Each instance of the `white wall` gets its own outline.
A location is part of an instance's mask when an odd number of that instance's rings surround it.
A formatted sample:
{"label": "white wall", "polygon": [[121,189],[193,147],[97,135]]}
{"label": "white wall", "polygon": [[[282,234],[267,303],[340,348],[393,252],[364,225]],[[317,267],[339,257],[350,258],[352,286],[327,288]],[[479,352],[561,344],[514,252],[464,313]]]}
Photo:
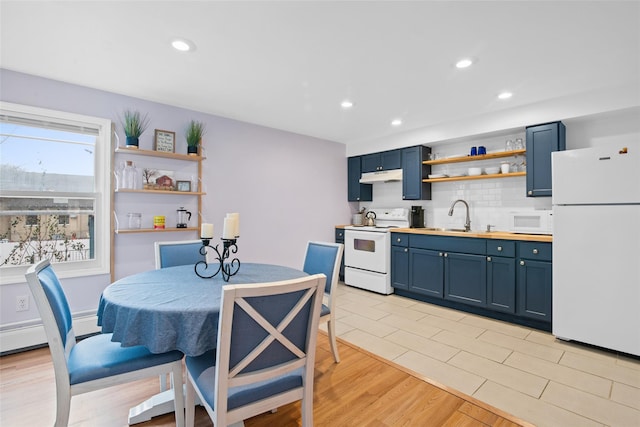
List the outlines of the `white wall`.
{"label": "white wall", "polygon": [[[334,240],[334,224],[348,223],[350,216],[350,206],[347,200],[347,163],[344,145],[166,105],[0,69],[1,97],[3,101],[111,119],[117,125],[120,141],[125,140],[118,120],[123,110],[130,108],[149,113],[151,122],[140,143],[141,148],[152,149],[153,129],[176,131],[176,152],[187,152],[182,128],[192,119],[204,121],[208,131],[203,139],[207,157],[203,164],[203,180],[207,194],[203,198],[203,215],[206,221],[214,223],[217,237],[221,235],[223,218],[226,212],[239,212],[241,216],[241,236],[237,255],[242,262],[262,262],[301,267],[307,240]],[[196,239],[197,232],[182,233],[151,233],[120,235],[116,237],[116,277],[154,268],[153,241],[158,240]],[[0,285],[0,333],[39,323],[39,316],[33,300],[29,311],[15,312],[16,297],[30,294],[26,283]],[[101,292],[111,282],[108,275],[62,280],[73,314],[95,312]],[[126,213],[146,209],[148,204],[159,203],[150,196],[131,200],[118,206],[121,219],[126,217]],[[179,207],[190,202],[181,196],[166,196],[162,203],[166,205],[168,223],[175,220],[171,215]],[[149,166],[153,158],[139,158]]]}

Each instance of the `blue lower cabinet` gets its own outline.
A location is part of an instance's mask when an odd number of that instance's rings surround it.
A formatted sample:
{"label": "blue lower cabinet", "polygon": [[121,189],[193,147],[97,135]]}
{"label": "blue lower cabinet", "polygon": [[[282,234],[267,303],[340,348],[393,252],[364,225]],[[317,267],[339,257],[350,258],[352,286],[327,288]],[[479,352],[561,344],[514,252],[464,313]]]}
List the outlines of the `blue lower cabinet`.
{"label": "blue lower cabinet", "polygon": [[515,313],[516,309],[516,262],[514,258],[487,256],[487,307],[497,311],[511,313]]}
{"label": "blue lower cabinet", "polygon": [[407,233],[392,233],[392,248],[391,271],[392,284],[401,295],[441,305],[545,330],[551,330],[552,288],[552,243],[490,239],[465,238]]}
{"label": "blue lower cabinet", "polygon": [[551,322],[552,298],[552,263],[550,262],[525,259],[520,259],[518,267],[517,288],[517,314],[521,316],[542,321]]}
{"label": "blue lower cabinet", "polygon": [[409,251],[409,290],[421,294],[439,298],[443,298],[444,280],[444,261],[443,252],[431,250],[411,248]]}
{"label": "blue lower cabinet", "polygon": [[402,246],[391,246],[391,286],[396,289],[400,289],[409,290],[409,248]]}
{"label": "blue lower cabinet", "polygon": [[486,290],[487,286],[486,257],[482,255],[451,253],[448,252],[444,254],[444,298],[450,300],[483,307],[486,306]]}

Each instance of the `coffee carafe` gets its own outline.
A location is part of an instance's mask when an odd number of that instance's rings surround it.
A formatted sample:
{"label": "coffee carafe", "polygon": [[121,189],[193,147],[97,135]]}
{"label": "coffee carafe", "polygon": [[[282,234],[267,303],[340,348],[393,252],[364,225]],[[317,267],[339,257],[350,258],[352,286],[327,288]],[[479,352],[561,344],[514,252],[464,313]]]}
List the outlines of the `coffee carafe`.
{"label": "coffee carafe", "polygon": [[179,228],[187,228],[188,226],[188,222],[190,219],[192,214],[183,207],[180,207],[177,211],[177,223],[176,227]]}

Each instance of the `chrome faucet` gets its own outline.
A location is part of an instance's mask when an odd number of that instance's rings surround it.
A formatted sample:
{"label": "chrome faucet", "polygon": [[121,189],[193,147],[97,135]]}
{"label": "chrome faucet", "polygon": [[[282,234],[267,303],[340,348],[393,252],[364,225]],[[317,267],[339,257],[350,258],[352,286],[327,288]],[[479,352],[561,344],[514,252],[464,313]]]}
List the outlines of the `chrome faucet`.
{"label": "chrome faucet", "polygon": [[465,200],[461,199],[456,199],[452,204],[448,213],[449,216],[452,216],[454,211],[454,207],[458,202],[462,202],[465,205],[466,209],[466,219],[464,227],[466,232],[469,232],[471,228],[470,225],[471,224],[469,210],[469,206],[467,202]]}

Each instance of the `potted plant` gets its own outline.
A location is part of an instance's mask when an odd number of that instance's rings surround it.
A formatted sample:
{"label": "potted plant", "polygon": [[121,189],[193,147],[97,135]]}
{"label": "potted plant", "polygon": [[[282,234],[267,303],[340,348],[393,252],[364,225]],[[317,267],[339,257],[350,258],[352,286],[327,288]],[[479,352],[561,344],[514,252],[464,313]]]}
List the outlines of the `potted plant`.
{"label": "potted plant", "polygon": [[149,119],[146,113],[143,117],[139,111],[125,110],[121,121],[126,137],[126,147],[131,148],[138,148],[139,144],[139,138],[149,125]]}
{"label": "potted plant", "polygon": [[186,130],[187,152],[190,155],[197,155],[199,146],[201,142],[202,137],[205,132],[205,127],[204,123],[199,121],[191,120]]}

